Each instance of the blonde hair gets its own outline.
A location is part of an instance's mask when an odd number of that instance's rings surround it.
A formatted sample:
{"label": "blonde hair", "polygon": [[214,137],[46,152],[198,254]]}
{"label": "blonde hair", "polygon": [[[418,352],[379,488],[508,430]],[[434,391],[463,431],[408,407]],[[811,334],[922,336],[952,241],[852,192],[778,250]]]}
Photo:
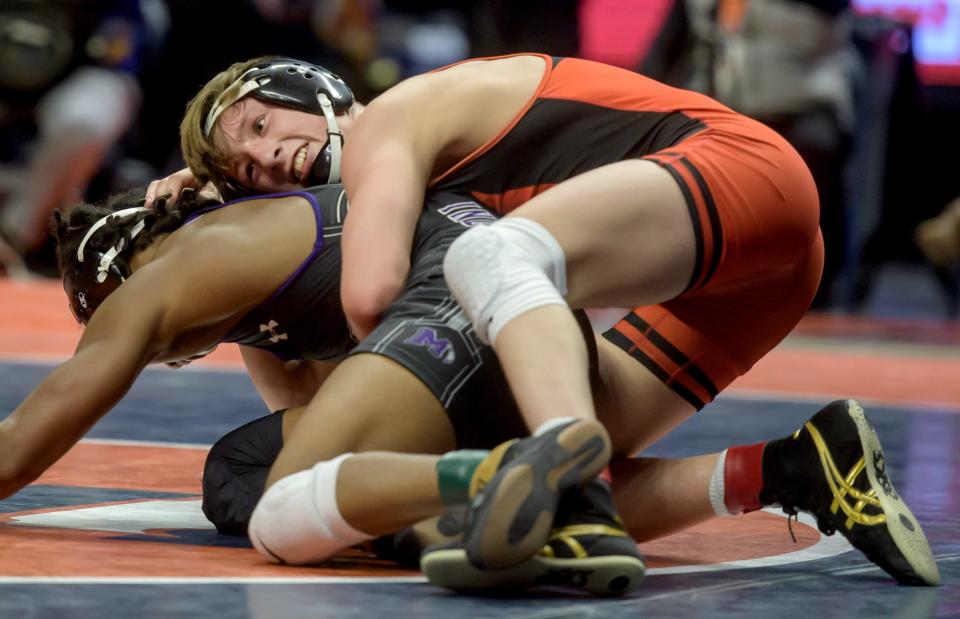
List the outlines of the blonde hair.
{"label": "blonde hair", "polygon": [[224,151],[222,142],[215,139],[216,131],[212,129],[208,137],[204,132],[204,123],[209,112],[220,95],[249,69],[274,58],[265,56],[234,64],[211,79],[188,104],[180,128],[180,138],[182,154],[187,165],[201,183],[211,182],[222,192],[231,192],[236,190],[236,182],[227,175],[230,165],[230,158],[228,153]]}

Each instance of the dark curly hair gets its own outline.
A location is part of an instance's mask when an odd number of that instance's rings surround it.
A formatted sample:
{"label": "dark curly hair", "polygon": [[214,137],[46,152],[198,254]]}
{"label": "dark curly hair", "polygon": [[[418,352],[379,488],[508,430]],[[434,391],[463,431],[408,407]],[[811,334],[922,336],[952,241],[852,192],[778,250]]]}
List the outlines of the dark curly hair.
{"label": "dark curly hair", "polygon": [[[168,208],[166,198],[158,198],[152,209],[132,217],[108,222],[87,241],[86,248],[105,252],[124,238],[123,249],[113,262],[123,271],[129,272],[129,262],[134,255],[151,244],[158,236],[176,230],[194,213],[216,201],[208,198],[201,198],[198,192],[185,190],[173,208]],[[65,213],[58,210],[54,212],[50,228],[56,241],[58,266],[61,276],[77,262],[77,251],[82,239],[93,224],[107,215],[120,210],[144,205],[145,188],[136,188],[110,197],[98,204],[81,203]],[[141,219],[144,223],[144,229],[131,243],[130,230]]]}

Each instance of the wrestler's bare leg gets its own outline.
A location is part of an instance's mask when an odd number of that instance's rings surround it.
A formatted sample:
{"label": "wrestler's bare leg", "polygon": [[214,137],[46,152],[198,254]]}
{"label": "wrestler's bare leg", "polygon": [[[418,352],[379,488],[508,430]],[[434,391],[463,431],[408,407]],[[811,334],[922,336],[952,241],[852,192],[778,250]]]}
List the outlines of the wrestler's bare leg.
{"label": "wrestler's bare leg", "polygon": [[[563,182],[537,196],[507,216],[529,218],[544,226],[559,243],[565,255],[568,291],[566,298],[572,307],[630,307],[660,303],[679,295],[689,283],[696,254],[695,238],[690,215],[679,186],[666,170],[649,161],[631,160],[607,165]],[[562,306],[548,305],[520,314],[499,332],[495,345],[500,360],[528,426],[533,430],[552,417],[594,417],[594,411],[588,382],[586,350],[572,313]]]}
{"label": "wrestler's bare leg", "polygon": [[613,443],[614,456],[610,465],[614,497],[627,531],[638,541],[646,541],[672,533],[715,516],[709,497],[709,484],[719,453],[680,459],[647,458],[635,456],[667,434],[694,414],[695,408],[624,351],[602,337],[598,337],[600,383],[596,396],[597,415],[607,430]]}
{"label": "wrestler's bare leg", "polygon": [[[630,456],[654,443],[692,415],[695,409],[618,347],[601,338],[598,342],[602,385],[597,394],[597,413],[612,437],[615,458],[611,465],[615,498],[628,532],[640,542],[664,536],[715,516],[708,494],[710,478],[716,466],[718,453],[674,460]],[[344,518],[357,529],[376,535],[394,532],[419,520],[443,513],[446,509],[437,489],[436,457],[383,453],[362,453],[345,460],[338,479],[337,499]]]}
{"label": "wrestler's bare leg", "polygon": [[[443,408],[426,386],[411,373],[386,357],[373,354],[358,354],[347,359],[332,373],[299,418],[286,424],[284,445],[267,478],[267,489],[280,479],[347,452],[390,451],[398,454],[349,458],[344,463],[338,483],[338,502],[343,501],[345,518],[357,528],[369,533],[393,532],[424,518],[442,513],[443,509],[429,494],[436,491],[435,459],[400,454],[440,454],[456,448],[453,429]],[[367,466],[372,466],[379,474],[366,477]],[[401,462],[397,467],[383,461],[394,457]]]}
{"label": "wrestler's bare leg", "polygon": [[[437,490],[436,457],[413,453],[443,453],[456,447],[448,418],[432,394],[415,377],[380,355],[367,354],[350,357],[332,374],[308,408],[290,410],[284,417],[284,447],[271,472],[268,486],[283,477],[352,450],[356,455],[344,461],[338,478],[337,497],[344,518],[355,528],[374,535],[390,533],[446,510]],[[639,539],[648,539],[713,516],[706,490],[717,455],[677,460],[623,459],[656,441],[693,414],[693,408],[620,349],[600,337],[600,367],[603,387],[597,396],[599,416],[613,438],[617,461],[612,466],[615,496],[629,532]]]}
{"label": "wrestler's bare leg", "polygon": [[[472,504],[465,543],[471,561],[478,567],[503,568],[516,564],[535,553],[549,533],[549,526],[563,491],[584,484],[610,461],[609,434],[596,420],[585,342],[570,307],[632,307],[662,303],[681,294],[689,285],[697,255],[696,237],[690,212],[681,189],[670,173],[650,161],[630,160],[609,164],[562,182],[536,196],[485,231],[470,231],[452,245],[445,263],[445,274],[460,303],[467,305],[477,328],[489,335],[528,428],[535,434],[485,488],[485,500]],[[510,284],[500,276],[510,267],[505,263],[486,274],[471,269],[471,260],[485,258],[485,252],[502,252],[514,262],[519,279]],[[518,285],[528,286],[533,309],[527,309]],[[562,288],[569,307],[558,303],[555,286]],[[496,296],[487,301],[487,288]],[[571,418],[587,422],[570,424]]]}

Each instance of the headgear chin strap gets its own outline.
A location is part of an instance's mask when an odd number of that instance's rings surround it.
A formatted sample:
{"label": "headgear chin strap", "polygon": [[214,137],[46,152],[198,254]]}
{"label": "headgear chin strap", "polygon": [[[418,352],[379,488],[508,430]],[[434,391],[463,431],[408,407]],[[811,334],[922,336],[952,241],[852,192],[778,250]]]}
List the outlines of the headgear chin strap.
{"label": "headgear chin strap", "polygon": [[[129,275],[129,269],[122,269],[114,262],[119,253],[128,247],[126,238],[121,237],[116,244],[105,252],[94,251],[85,251],[88,242],[97,231],[109,222],[119,218],[126,217],[151,210],[143,207],[136,207],[116,211],[96,221],[85,234],[77,249],[77,262],[73,268],[65,269],[63,285],[68,297],[72,313],[81,324],[86,324],[96,309]],[[129,240],[131,241],[142,232],[145,226],[144,220],[140,220],[130,229]]]}
{"label": "headgear chin strap", "polygon": [[264,102],[277,104],[313,114],[322,114],[327,122],[328,139],[311,168],[310,174],[311,180],[324,184],[339,182],[343,138],[335,114],[346,112],[354,102],[353,93],[341,78],[320,66],[288,58],[281,58],[259,64],[245,72],[216,99],[206,117],[203,128],[204,135],[208,138],[216,122],[224,110],[248,95]]}

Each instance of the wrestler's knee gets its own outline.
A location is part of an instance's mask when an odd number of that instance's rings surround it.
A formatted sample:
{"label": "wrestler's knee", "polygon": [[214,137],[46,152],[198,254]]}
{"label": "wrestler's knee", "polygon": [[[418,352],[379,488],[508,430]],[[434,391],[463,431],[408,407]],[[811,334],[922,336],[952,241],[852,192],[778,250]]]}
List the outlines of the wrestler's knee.
{"label": "wrestler's knee", "polygon": [[202,481],[203,491],[202,509],[205,515],[221,533],[245,536],[251,515],[264,490],[265,481],[272,465],[283,445],[282,426],[285,410],[252,421],[226,434],[211,447],[206,459]]}
{"label": "wrestler's knee", "polygon": [[373,537],[352,527],[340,513],[336,498],[337,477],[341,463],[352,454],[344,454],[332,460],[319,462],[310,469],[289,475],[275,483],[267,490],[253,512],[248,530],[251,541],[259,553],[272,562],[299,565],[322,562],[346,548],[369,540]]}
{"label": "wrestler's knee", "polygon": [[447,283],[483,341],[495,344],[497,334],[509,321],[525,312],[542,306],[555,304],[566,305],[566,267],[562,248],[546,228],[530,219],[516,217],[503,219],[489,226],[478,226],[461,235],[450,247],[445,258],[443,268]]}

